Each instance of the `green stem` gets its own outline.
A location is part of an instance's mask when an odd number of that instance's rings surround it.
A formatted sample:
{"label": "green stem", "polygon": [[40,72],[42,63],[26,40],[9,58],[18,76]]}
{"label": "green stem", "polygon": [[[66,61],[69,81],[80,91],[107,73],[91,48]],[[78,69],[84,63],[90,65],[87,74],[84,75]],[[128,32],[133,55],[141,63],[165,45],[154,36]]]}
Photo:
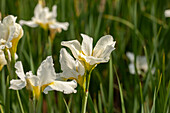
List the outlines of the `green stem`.
{"label": "green stem", "polygon": [[82,113],[86,113],[87,99],[88,99],[89,89],[90,80],[92,69],[89,73],[88,70],[85,76],[86,82],[85,80],[86,83],[83,91],[84,91],[82,105]]}
{"label": "green stem", "polygon": [[10,75],[7,76],[6,87],[6,95],[5,99],[6,97],[5,102],[5,113],[10,113],[10,96],[9,83],[9,77]]}
{"label": "green stem", "polygon": [[10,113],[10,95],[9,84],[11,72],[10,69],[10,62],[8,52],[6,48],[4,50],[5,58],[7,62],[7,66],[9,74],[7,77],[6,84],[6,91],[5,104],[5,113]]}
{"label": "green stem", "polygon": [[17,91],[17,95],[19,103],[21,110],[22,113],[24,113],[24,111],[20,97],[19,92],[17,89],[16,93]]}

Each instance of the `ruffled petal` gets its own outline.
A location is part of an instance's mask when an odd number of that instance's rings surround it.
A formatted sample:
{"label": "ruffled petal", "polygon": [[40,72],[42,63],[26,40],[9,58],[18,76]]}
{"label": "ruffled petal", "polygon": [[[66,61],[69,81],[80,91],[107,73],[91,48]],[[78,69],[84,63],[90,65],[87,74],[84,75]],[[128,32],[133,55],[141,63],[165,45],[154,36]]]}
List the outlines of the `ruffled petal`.
{"label": "ruffled petal", "polygon": [[30,27],[37,27],[39,25],[33,21],[29,21],[21,20],[18,22],[22,25],[26,25]]}
{"label": "ruffled petal", "polygon": [[38,69],[37,71],[37,75],[40,79],[40,87],[45,84],[47,84],[53,82],[55,80],[56,76],[55,70],[53,66],[54,65],[53,62],[52,56],[48,56],[41,64]]}
{"label": "ruffled petal", "polygon": [[4,18],[2,23],[6,26],[10,26],[15,24],[17,17],[14,17],[13,15],[9,15]]}
{"label": "ruffled petal", "polygon": [[67,22],[55,22],[51,24],[49,24],[49,28],[52,29],[60,29],[67,30],[69,25],[69,23]]}
{"label": "ruffled petal", "polygon": [[74,89],[77,87],[77,82],[74,80],[72,81],[67,82],[63,81],[54,81],[53,84],[50,85],[45,88],[43,92],[46,94],[48,94],[48,91],[56,90],[57,91],[63,92],[65,94],[75,93],[78,92]]}
{"label": "ruffled petal", "polygon": [[91,56],[92,52],[93,44],[93,38],[89,37],[88,35],[82,34],[81,35],[83,39],[81,48],[83,52],[86,56]]}
{"label": "ruffled petal", "polygon": [[14,80],[14,79],[10,81],[10,85],[9,89],[18,90],[19,90],[25,87],[26,86],[26,82],[21,80]]}
{"label": "ruffled petal", "polygon": [[81,53],[81,48],[80,44],[77,40],[73,40],[71,41],[62,41],[61,44],[63,46],[65,46],[69,48],[72,52],[72,53],[77,60],[79,57],[80,51]]}
{"label": "ruffled petal", "polygon": [[23,81],[25,81],[25,74],[23,69],[22,62],[21,61],[17,61],[15,64],[16,71],[15,71],[18,77]]}
{"label": "ruffled petal", "polygon": [[[105,57],[107,56],[105,54],[109,55],[111,52],[112,51],[114,50],[114,47],[116,42],[114,40],[113,42],[113,37],[110,35],[106,35],[102,37],[101,37],[94,48],[93,52],[93,56],[96,57],[100,58]],[[111,50],[109,50],[110,48]]]}

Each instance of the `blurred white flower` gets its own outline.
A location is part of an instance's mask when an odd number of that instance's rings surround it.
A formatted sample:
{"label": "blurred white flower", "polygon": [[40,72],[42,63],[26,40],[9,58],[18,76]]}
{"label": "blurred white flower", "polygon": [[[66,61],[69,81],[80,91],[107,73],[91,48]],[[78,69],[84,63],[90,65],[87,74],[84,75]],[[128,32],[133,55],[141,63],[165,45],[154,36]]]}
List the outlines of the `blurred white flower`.
{"label": "blurred white flower", "polygon": [[164,15],[165,13],[165,17],[170,17],[170,9],[166,10],[165,9]]}
{"label": "blurred white flower", "polygon": [[82,87],[83,81],[83,76],[85,72],[84,66],[82,65],[80,61],[76,60],[74,60],[74,58],[67,52],[65,48],[62,48],[60,51],[60,58],[61,70],[64,72],[60,73],[61,78],[62,77],[68,79],[75,79]]}
{"label": "blurred white flower", "polygon": [[[19,40],[23,35],[23,30],[21,26],[19,24],[15,23],[17,18],[18,17],[15,17],[11,15],[10,15],[6,17],[5,17],[2,22],[0,20],[0,49],[4,49],[5,47],[7,48],[11,48],[13,45],[15,49],[16,47]],[[13,51],[16,52],[15,50]]]}
{"label": "blurred white flower", "polygon": [[87,65],[95,65],[100,63],[104,63],[109,61],[111,52],[115,49],[115,45],[116,41],[113,41],[113,37],[110,35],[108,35],[101,37],[94,48],[93,50],[93,39],[90,37],[84,34],[81,34],[82,38],[83,38],[82,45],[80,45],[80,44],[77,40],[67,41],[62,41],[61,44],[63,46],[65,46],[69,48],[72,52],[75,58],[81,61],[84,61],[87,69]]}
{"label": "blurred white flower", "polygon": [[[148,67],[147,60],[145,56],[137,56],[136,59],[136,66],[138,74],[140,74],[147,73],[148,69]],[[133,53],[129,52],[127,52],[126,55],[129,59],[131,63],[129,65],[129,70],[131,74],[135,74],[135,57]],[[151,71],[153,75],[155,71],[155,68],[154,67]]]}
{"label": "blurred white flower", "polygon": [[67,30],[69,25],[69,23],[67,22],[60,22],[56,21],[57,14],[56,9],[57,11],[57,7],[55,4],[52,8],[52,12],[50,12],[48,7],[45,7],[43,8],[42,4],[38,3],[34,10],[34,17],[32,17],[31,21],[20,20],[19,24],[20,23],[21,25],[25,25],[24,24],[31,27],[37,27],[39,24],[42,28],[47,29],[57,29],[60,33],[62,29],[65,30]]}
{"label": "blurred white flower", "polygon": [[[2,70],[3,66],[7,64],[7,61],[6,61],[4,52],[1,50],[0,51],[0,72]],[[11,60],[11,55],[9,51],[10,50],[7,50],[8,54],[9,60]],[[18,59],[18,56],[15,52],[15,60]]]}
{"label": "blurred white flower", "polygon": [[38,99],[40,94],[40,92],[44,92],[46,94],[49,92],[47,91],[55,90],[63,92],[66,94],[72,93],[76,93],[76,91],[77,90],[73,89],[77,87],[77,83],[74,80],[69,82],[60,81],[56,80],[56,74],[53,65],[53,61],[51,56],[48,56],[41,64],[38,69],[37,72],[37,76],[32,74],[32,72],[30,71],[25,74],[23,68],[22,63],[20,61],[16,62],[15,67],[17,76],[21,79],[11,80],[10,83],[10,89],[19,90],[25,87],[29,90],[31,90],[36,98]]}

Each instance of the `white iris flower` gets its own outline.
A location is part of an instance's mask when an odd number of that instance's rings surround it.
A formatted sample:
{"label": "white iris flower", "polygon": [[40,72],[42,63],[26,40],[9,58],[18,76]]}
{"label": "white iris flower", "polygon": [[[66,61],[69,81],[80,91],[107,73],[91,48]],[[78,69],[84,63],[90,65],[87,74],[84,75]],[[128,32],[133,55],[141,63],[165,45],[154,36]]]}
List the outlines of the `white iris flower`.
{"label": "white iris flower", "polygon": [[72,93],[76,93],[75,87],[76,89],[77,85],[77,82],[76,84],[75,80],[68,82],[56,80],[56,79],[58,76],[56,77],[57,73],[56,75],[53,65],[53,61],[51,56],[48,56],[41,64],[38,69],[37,72],[37,76],[32,74],[32,72],[30,71],[25,74],[23,68],[22,63],[20,61],[16,62],[15,67],[17,76],[21,79],[11,80],[10,83],[10,87],[8,88],[15,90],[19,90],[25,87],[29,90],[31,90],[36,98],[38,99],[40,94],[40,92],[44,92],[45,94],[49,93],[47,92],[53,90],[64,92],[66,94]]}
{"label": "white iris flower", "polygon": [[[147,60],[145,56],[137,56],[136,59],[136,66],[138,74],[142,74],[145,73],[143,74],[147,73],[148,69],[148,67]],[[131,74],[135,74],[135,57],[133,53],[129,52],[127,52],[126,55],[129,59],[131,63],[129,65],[129,70]],[[154,68],[151,70],[152,74],[155,72],[155,68]]]}
{"label": "white iris flower", "polygon": [[4,49],[5,47],[7,48],[11,48],[13,45],[14,49],[15,47],[14,52],[16,52],[16,47],[19,40],[23,35],[23,30],[21,26],[19,24],[15,23],[17,18],[18,17],[15,17],[11,15],[10,15],[6,17],[5,17],[2,22],[0,20],[0,49]]}
{"label": "white iris flower", "polygon": [[57,7],[55,4],[52,8],[52,12],[50,12],[48,7],[45,7],[43,8],[42,4],[39,3],[39,5],[38,3],[34,10],[34,18],[33,16],[31,21],[20,20],[22,21],[18,22],[22,25],[24,25],[24,24],[31,27],[37,27],[39,25],[46,30],[46,29],[50,28],[48,29],[57,29],[60,33],[63,28],[63,30],[67,30],[69,25],[69,23],[67,22],[60,22],[56,21],[57,14],[56,9],[57,11]]}
{"label": "white iris flower", "polygon": [[83,82],[83,76],[85,72],[84,66],[82,65],[80,61],[76,60],[67,52],[65,48],[62,48],[60,51],[60,58],[61,70],[64,72],[60,73],[61,78],[62,77],[68,79],[75,79],[81,86]]}
{"label": "white iris flower", "polygon": [[104,63],[109,61],[111,52],[115,49],[115,45],[116,41],[113,41],[113,37],[110,35],[108,35],[101,37],[94,48],[93,50],[93,38],[90,37],[84,34],[81,34],[82,38],[83,38],[82,45],[76,40],[68,41],[62,41],[61,45],[64,46],[68,47],[72,52],[75,58],[79,60],[80,61],[84,61],[87,69],[88,69],[90,65],[90,67],[100,63]]}

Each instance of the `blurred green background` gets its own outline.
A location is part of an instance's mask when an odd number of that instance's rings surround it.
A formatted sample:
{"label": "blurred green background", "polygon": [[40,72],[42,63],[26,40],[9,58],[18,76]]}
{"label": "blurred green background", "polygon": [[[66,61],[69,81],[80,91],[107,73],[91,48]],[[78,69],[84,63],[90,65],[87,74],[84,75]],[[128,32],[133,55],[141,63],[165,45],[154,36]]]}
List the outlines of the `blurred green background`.
{"label": "blurred green background", "polygon": [[[169,8],[170,10],[170,0],[45,0],[47,7],[51,9],[53,5],[57,5],[57,20],[60,22],[69,22],[69,29],[56,34],[52,47],[52,51],[49,49],[50,45],[47,35],[48,31],[44,31],[41,27],[32,28],[23,25],[24,35],[19,43],[17,53],[19,57],[18,60],[22,61],[25,72],[32,70],[35,75],[37,69],[40,64],[48,55],[52,55],[54,60],[54,64],[56,72],[61,72],[59,61],[59,52],[61,48],[60,41],[77,39],[81,42],[82,39],[79,33],[84,33],[92,37],[93,37],[94,42],[93,46],[102,35],[111,34],[116,42],[116,48],[112,53],[110,61],[104,64],[100,64],[93,70],[90,85],[90,95],[88,101],[87,112],[92,113],[169,113],[170,106],[170,39],[170,18],[165,18],[164,11]],[[71,113],[80,113],[81,105],[81,87],[77,87],[78,92],[75,94],[65,95],[59,92],[51,92],[47,95],[43,94],[41,98],[41,102],[39,104],[39,113],[63,113],[67,111],[64,101],[65,98]],[[17,16],[17,22],[22,19],[25,20],[30,20],[34,13],[34,9],[38,1],[36,0],[0,0],[0,10],[2,18],[1,19],[8,15],[12,15]],[[148,61],[149,71],[145,76],[137,75],[130,75],[128,68],[129,60],[126,56],[126,51],[130,51],[137,55],[145,55]],[[7,69],[5,66],[0,75],[0,103],[3,109],[5,109],[4,101],[5,99],[5,82]],[[29,113],[29,98],[27,90],[25,89],[19,91],[21,96],[21,100],[24,107],[25,113]],[[15,91],[13,91],[11,107],[11,113],[20,113],[20,110],[18,102],[15,98]],[[155,74],[151,75],[150,70],[152,67],[156,68]],[[116,75],[117,74],[120,81],[120,85],[116,76]]]}

